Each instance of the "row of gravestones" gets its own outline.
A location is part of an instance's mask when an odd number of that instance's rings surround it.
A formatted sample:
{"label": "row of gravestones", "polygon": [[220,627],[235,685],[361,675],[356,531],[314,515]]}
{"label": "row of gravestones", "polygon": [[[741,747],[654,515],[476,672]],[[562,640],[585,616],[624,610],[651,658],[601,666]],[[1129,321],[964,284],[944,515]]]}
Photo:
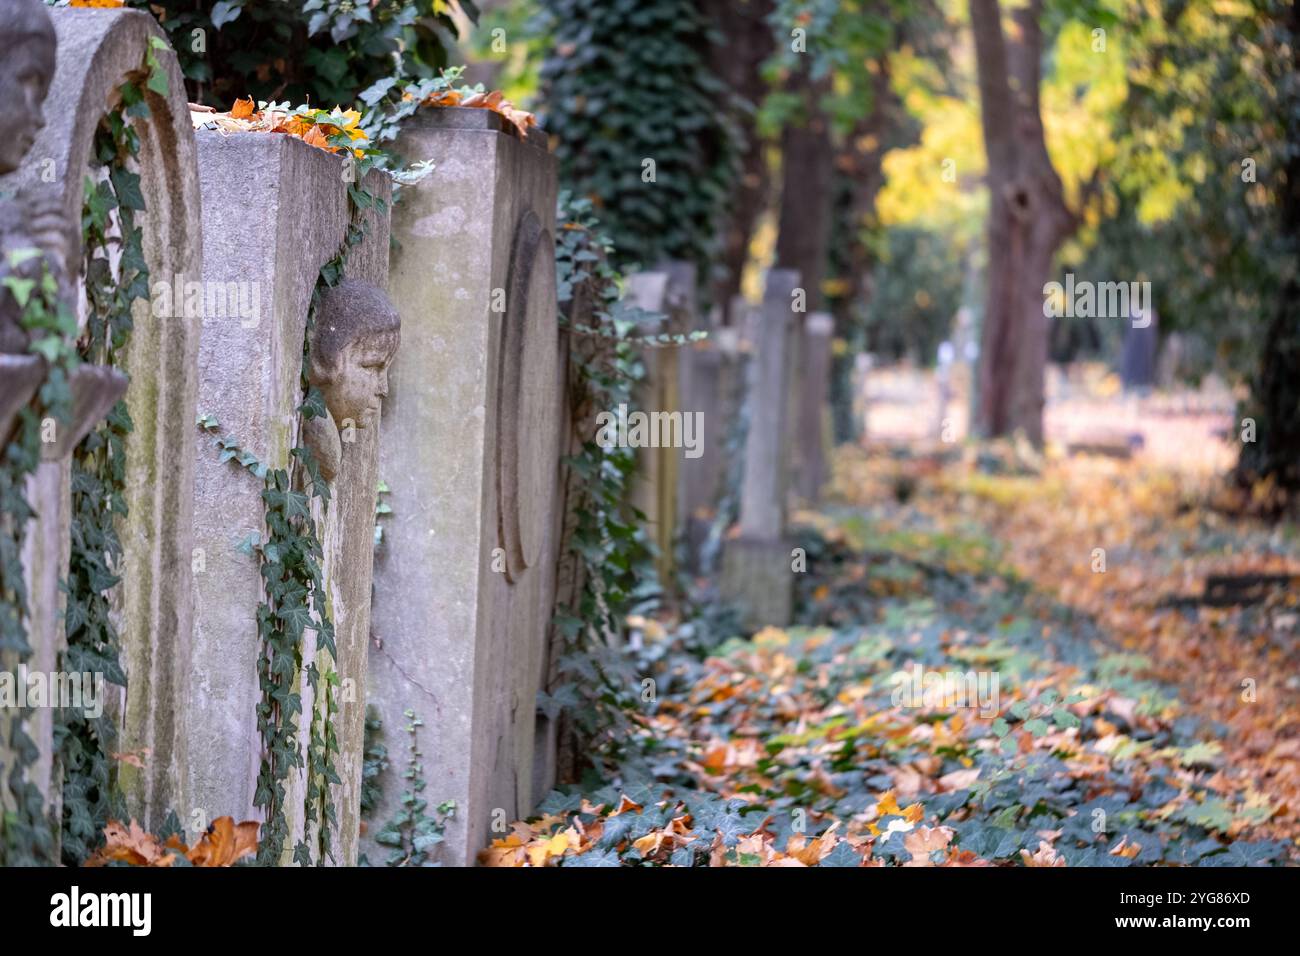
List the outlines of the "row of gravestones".
{"label": "row of gravestones", "polygon": [[785,626],[791,621],[793,596],[792,553],[787,524],[792,505],[817,503],[827,481],[833,320],[826,313],[802,313],[799,273],[776,268],[767,273],[762,305],[736,300],[729,313],[741,320],[731,327],[719,324],[717,308],[707,317],[695,307],[695,270],[687,263],[671,262],[657,270],[634,274],[628,282],[630,300],[656,317],[644,332],[651,337],[706,331],[708,335],[679,350],[646,349],[646,375],[635,398],[637,407],[651,412],[681,413],[680,440],[641,449],[634,494],[658,548],[660,580],[671,581],[677,569],[674,557],[684,556],[688,573],[715,571],[716,555],[721,550],[721,595],[736,606],[746,627]]}
{"label": "row of gravestones", "polygon": [[[358,209],[341,158],[285,135],[193,130],[178,68],[151,16],[130,10],[46,9],[35,0],[0,0],[1,110],[12,121],[0,182],[0,227],[6,248],[36,244],[70,276],[66,298],[80,299],[79,253],[23,234],[21,223],[53,193],[65,223],[80,224],[92,137],[123,84],[154,62],[167,81],[147,87],[148,117],[133,118],[145,211],[139,217],[153,298],[135,303],[133,333],[114,369],[84,366],[73,383],[74,411],[25,489],[36,516],[21,530],[30,671],[56,672],[66,640],[60,584],[70,559],[69,450],[123,394],[135,429],[126,437],[125,517],[118,522],[122,553],[112,600],[128,683],[112,707],[120,729],[120,779],[131,815],[154,828],[173,810],[191,829],[221,815],[258,819],[258,787],[266,783],[267,684],[301,702],[293,747],[307,759],[320,718],[334,723],[333,858],[351,865],[365,849],[359,817],[366,705],[377,707],[393,769],[374,816],[382,822],[400,810],[408,710],[424,720],[423,762],[430,802],[455,801],[443,859],[463,864],[487,843],[494,818],[518,819],[552,786],[554,743],[534,707],[544,675],[562,521],[558,498],[567,365],[557,324],[554,253],[556,173],[540,133],[522,141],[487,110],[432,109],[405,126],[398,152],[434,161],[434,170],[391,207],[389,178],[374,171],[356,187],[384,203]],[[273,502],[292,527],[311,527],[319,541],[312,617],[290,673],[274,675],[266,658],[267,630],[278,628],[270,583],[290,579],[268,514]],[[12,317],[0,313],[0,352],[0,445],[47,374]],[[25,720],[41,756],[22,770],[57,819],[60,785],[50,708]],[[311,759],[283,774],[286,850],[313,836]],[[388,487],[382,538],[375,535],[377,487]],[[325,408],[303,414],[304,384],[319,390]],[[13,737],[0,740],[2,775],[14,767]],[[332,620],[334,644],[319,639],[321,614]]]}

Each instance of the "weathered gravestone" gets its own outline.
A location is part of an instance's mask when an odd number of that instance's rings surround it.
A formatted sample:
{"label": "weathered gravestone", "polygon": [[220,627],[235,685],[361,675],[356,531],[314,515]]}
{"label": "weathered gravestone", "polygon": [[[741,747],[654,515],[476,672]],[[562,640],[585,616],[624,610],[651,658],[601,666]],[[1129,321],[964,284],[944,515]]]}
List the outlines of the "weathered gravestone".
{"label": "weathered gravestone", "polygon": [[[684,389],[691,388],[692,364],[677,344],[662,342],[640,349],[645,372],[633,395],[634,410],[645,416],[642,429],[629,429],[628,439],[638,443],[636,472],[632,488],[632,504],[646,515],[646,529],[657,550],[656,567],[661,584],[668,587],[674,577],[674,544],[683,516],[682,488],[694,471],[691,464],[704,449],[704,434],[696,425],[710,426],[694,414],[702,410],[687,404]],[[694,265],[670,260],[659,269],[631,275],[627,280],[627,302],[648,313],[637,329],[638,334],[653,342],[661,336],[680,336],[696,329]]]}
{"label": "weathered gravestone", "polygon": [[816,504],[829,475],[826,446],[827,418],[829,406],[831,367],[831,351],[834,322],[828,313],[811,313],[802,328],[802,366],[798,381],[799,395],[795,450],[800,464],[796,472],[796,490],[803,502]]}
{"label": "weathered gravestone", "polygon": [[752,315],[756,308],[742,296],[734,296],[727,312],[733,324],[723,326],[713,325],[708,342],[717,355],[717,373],[705,400],[715,402],[715,438],[705,453],[709,458],[707,486],[713,489],[703,508],[697,510],[687,528],[696,571],[701,574],[712,574],[717,567],[724,534],[737,518],[745,464],[745,445],[748,427],[747,403],[755,324]]}
{"label": "weathered gravestone", "polygon": [[[526,815],[553,772],[553,733],[536,712],[536,694],[547,667],[546,644],[553,604],[561,514],[557,491],[562,449],[562,377],[556,299],[554,249],[556,171],[540,133],[525,142],[503,129],[499,117],[490,111],[455,108],[422,111],[409,121],[396,147],[402,155],[434,161],[434,172],[404,194],[392,223],[398,246],[389,287],[404,320],[404,344],[392,371],[392,394],[384,409],[380,470],[392,509],[376,564],[369,698],[381,714],[383,740],[390,754],[405,753],[408,709],[423,719],[422,760],[428,785],[421,796],[434,805],[450,800],[456,804],[440,859],[465,865],[512,821]],[[401,808],[401,785],[386,787],[366,842],[368,858],[377,862],[388,852],[369,838]]]}
{"label": "weathered gravestone", "polygon": [[[387,282],[389,179],[374,171],[356,185],[382,203],[362,212],[350,205],[350,163],[287,134],[199,132],[197,137],[203,200],[204,271],[198,407],[207,431],[198,451],[194,489],[196,520],[195,626],[185,704],[187,825],[200,826],[220,815],[255,819],[270,810],[273,826],[263,828],[263,852],[273,840],[282,862],[302,851],[313,862],[356,863],[376,497],[379,410],[398,341],[399,317],[382,291]],[[322,787],[321,762],[332,733],[338,750],[331,760],[339,782]],[[324,401],[309,415],[303,408],[308,384]],[[335,654],[321,640],[323,615],[332,623]],[[313,534],[320,546],[314,565],[301,554]],[[319,830],[330,805],[338,826]],[[292,649],[268,647],[286,633]],[[301,699],[301,713],[293,715],[292,694]],[[278,470],[285,480],[266,487]],[[336,258],[347,248],[340,275]]]}
{"label": "weathered gravestone", "polygon": [[[77,315],[84,363],[68,372],[72,416],[42,433],[42,462],[27,483],[27,498],[36,513],[23,534],[22,557],[27,582],[29,671],[51,672],[98,660],[113,628],[118,630],[128,687],[125,703],[110,700],[110,717],[126,724],[116,749],[144,754],[144,770],[118,766],[130,812],[142,818],[175,802],[177,682],[180,651],[190,630],[190,579],[174,570],[189,563],[191,534],[190,472],[197,336],[192,324],[150,311],[148,276],[166,281],[197,275],[201,261],[195,157],[180,72],[152,16],[125,10],[46,10],[32,0],[3,0],[0,4],[0,99],[6,130],[0,195],[16,191],[16,198],[0,201],[0,228],[7,265],[25,247],[40,248],[46,266],[57,278],[60,302]],[[0,355],[0,445],[14,439],[14,413],[26,403],[48,371],[44,357]],[[46,706],[28,724],[40,757],[27,771],[58,819],[60,782],[52,738],[54,709]],[[25,352],[28,346],[9,315],[0,315],[0,351]],[[92,443],[80,444],[124,393],[110,433],[102,428]],[[14,84],[34,78],[41,95],[30,100]],[[112,555],[104,534],[120,540],[120,553]],[[67,593],[77,602],[77,613],[66,614]],[[81,656],[67,655],[69,636]],[[39,120],[46,82],[45,123]],[[83,223],[91,240],[82,246]],[[0,743],[0,763],[10,764]]]}
{"label": "weathered gravestone", "polygon": [[792,294],[800,282],[796,270],[773,270],[768,274],[762,308],[751,313],[749,338],[751,349],[748,406],[748,426],[744,453],[745,469],[742,483],[739,524],[735,535],[725,544],[721,588],[724,598],[736,604],[747,627],[788,625],[792,613],[793,585],[790,550],[786,530],[790,397],[790,331],[798,316],[792,311]]}
{"label": "weathered gravestone", "polygon": [[[708,331],[708,337],[684,346],[679,360],[683,409],[700,413],[704,427],[696,457],[684,456],[679,466],[678,495],[678,527],[685,536],[687,556],[694,571],[705,574],[712,569],[710,538],[718,527],[719,511],[729,493],[738,488],[742,464],[739,452],[743,438],[743,372],[746,355],[742,350],[741,328],[718,325],[723,312],[717,308],[706,318],[697,317],[694,328]],[[743,320],[749,305],[741,299],[734,303],[731,314]]]}

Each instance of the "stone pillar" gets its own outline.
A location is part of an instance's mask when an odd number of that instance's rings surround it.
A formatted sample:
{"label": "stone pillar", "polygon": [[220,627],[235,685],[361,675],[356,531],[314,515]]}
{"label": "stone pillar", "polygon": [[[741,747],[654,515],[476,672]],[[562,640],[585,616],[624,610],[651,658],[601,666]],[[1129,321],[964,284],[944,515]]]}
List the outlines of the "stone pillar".
{"label": "stone pillar", "polygon": [[[421,111],[408,122],[396,147],[402,155],[432,159],[435,171],[406,192],[395,210],[391,294],[403,316],[403,346],[394,367],[383,420],[380,474],[390,489],[391,512],[376,567],[370,698],[383,720],[382,735],[394,765],[369,835],[401,809],[400,759],[406,745],[406,709],[423,719],[424,796],[432,806],[451,799],[457,805],[440,852],[445,864],[468,864],[492,839],[494,820],[512,821],[532,812],[537,779],[551,774],[554,735],[536,711],[536,695],[547,666],[546,640],[552,613],[562,514],[557,490],[562,450],[562,375],[556,300],[554,250],[556,170],[540,133],[522,142],[489,110],[451,108]],[[374,861],[387,852],[367,836],[366,853]]]}
{"label": "stone pillar", "polygon": [[787,459],[790,401],[790,369],[786,352],[796,315],[791,310],[791,294],[800,281],[797,271],[775,269],[768,274],[762,309],[752,314],[749,337],[753,347],[748,404],[748,431],[744,455],[745,465],[737,535],[726,543],[721,587],[724,598],[737,604],[747,627],[788,625],[792,613],[793,587],[790,551],[786,537]]}
{"label": "stone pillar", "polygon": [[[335,630],[339,709],[334,722],[340,748],[334,767],[342,782],[331,791],[339,829],[331,841],[334,861],[348,865],[356,861],[377,474],[378,423],[372,410],[347,411],[335,401],[322,363],[353,344],[389,356],[395,341],[373,328],[384,321],[383,301],[356,301],[356,315],[331,292],[322,297],[311,351],[313,385],[320,375],[329,416],[307,419],[299,414],[308,315],[322,267],[341,251],[351,219],[343,159],[293,137],[266,133],[197,133],[203,201],[204,287],[234,292],[240,307],[203,316],[198,411],[219,423],[200,438],[195,477],[195,538],[204,567],[195,577],[195,625],[183,713],[187,741],[186,807],[200,822],[229,814],[238,819],[257,818],[253,800],[264,755],[257,714],[262,701],[257,664],[263,648],[256,617],[265,592],[259,558],[240,543],[267,540],[262,480],[230,459],[216,443],[220,437],[235,443],[271,469],[289,469],[296,486],[307,481],[294,448],[311,448],[331,493],[327,509],[314,505],[312,517],[322,541],[324,586]],[[369,288],[378,296],[387,280],[388,211],[369,211],[365,238],[349,252],[341,289]],[[286,853],[313,836],[304,819],[305,777],[297,772],[288,780],[285,806],[289,835]],[[301,752],[317,702],[300,670],[302,708],[298,723]],[[362,186],[387,204],[390,190],[388,177],[372,172]],[[316,658],[314,633],[303,640],[303,667],[329,668],[328,656]],[[383,394],[382,367],[374,367],[373,402]],[[348,367],[338,374],[365,373]]]}
{"label": "stone pillar", "polygon": [[[121,762],[117,766],[131,815],[152,824],[177,805],[176,780],[183,757],[175,735],[182,661],[191,625],[190,576],[192,505],[189,489],[194,447],[196,324],[151,310],[148,298],[139,298],[133,306],[134,328],[111,369],[84,364],[72,374],[73,416],[28,484],[27,497],[38,515],[27,528],[22,551],[28,576],[29,636],[34,652],[30,668],[47,672],[60,669],[67,634],[60,580],[68,575],[70,523],[70,458],[75,448],[123,395],[134,427],[124,441],[126,515],[117,522],[122,554],[112,599],[128,684],[124,703],[110,695],[109,710],[125,723],[114,750],[147,752],[142,770]],[[129,10],[56,9],[49,11],[57,40],[56,68],[44,107],[44,123],[24,163],[0,183],[0,192],[37,197],[67,222],[62,267],[68,277],[79,275],[84,188],[96,130],[105,112],[120,105],[119,89],[129,78],[141,83],[151,55],[168,92],[145,89],[148,116],[129,117],[140,143],[135,167],[146,208],[135,215],[151,285],[197,278],[201,268],[198,180],[194,146],[181,74],[174,54],[153,44],[165,37],[150,14]],[[53,764],[53,709],[44,708],[28,728],[41,755],[32,774],[57,820],[60,782]],[[6,390],[33,372],[30,355],[13,361],[28,366],[4,371]],[[14,407],[0,397],[0,445],[8,441]],[[0,20],[15,16],[5,3]]]}
{"label": "stone pillar", "polygon": [[831,350],[834,325],[832,317],[825,313],[811,313],[803,328],[803,362],[799,385],[800,395],[797,437],[797,452],[799,459],[797,493],[805,503],[814,504],[819,500],[822,488],[829,477],[827,457],[827,436],[831,363]]}

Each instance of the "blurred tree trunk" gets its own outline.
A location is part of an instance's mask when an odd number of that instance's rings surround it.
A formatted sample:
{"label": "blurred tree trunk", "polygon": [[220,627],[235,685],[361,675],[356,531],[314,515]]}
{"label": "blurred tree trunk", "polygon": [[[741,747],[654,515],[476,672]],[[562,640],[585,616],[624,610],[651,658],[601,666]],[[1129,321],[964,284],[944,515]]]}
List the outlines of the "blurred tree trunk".
{"label": "blurred tree trunk", "polygon": [[1009,36],[1004,36],[998,0],[971,0],[970,9],[976,48],[978,80],[988,171],[990,207],[987,229],[988,277],[980,359],[978,426],[988,436],[1002,436],[1022,429],[1030,440],[1041,445],[1048,330],[1043,293],[1057,248],[1076,228],[1077,220],[1064,201],[1061,183],[1048,155],[1039,105],[1042,0],[1029,0],[1011,13]]}
{"label": "blurred tree trunk", "polygon": [[729,314],[732,298],[739,293],[750,242],[757,220],[768,204],[771,184],[765,153],[766,146],[757,129],[756,112],[766,92],[761,66],[774,50],[774,33],[767,19],[773,8],[773,0],[706,0],[705,9],[711,23],[715,25],[716,40],[711,55],[712,68],[732,93],[737,106],[732,115],[742,139],[741,177],[732,191],[731,205],[725,217],[720,237],[719,263],[710,281],[712,303],[720,308],[723,324],[731,324],[735,319]]}
{"label": "blurred tree trunk", "polygon": [[822,282],[825,275],[830,226],[833,155],[829,120],[820,107],[826,81],[812,82],[806,67],[790,77],[790,90],[801,98],[802,105],[798,113],[785,125],[782,135],[782,184],[775,261],[776,267],[799,270],[802,287],[806,291],[806,312],[823,310]]}
{"label": "blurred tree trunk", "polygon": [[[1248,486],[1261,479],[1271,479],[1284,496],[1277,504],[1300,495],[1300,278],[1293,270],[1281,292],[1277,307],[1265,334],[1261,368],[1252,391],[1252,414],[1257,418],[1255,442],[1243,442],[1237,469],[1237,479]],[[1279,26],[1289,35],[1290,61],[1278,70],[1292,75],[1280,77],[1280,113],[1287,149],[1285,177],[1279,179],[1280,230],[1292,256],[1300,255],[1300,87],[1295,78],[1300,75],[1300,3],[1292,2],[1281,16]]]}
{"label": "blurred tree trunk", "polygon": [[[876,253],[870,238],[878,231],[877,197],[884,184],[883,159],[886,149],[895,147],[902,105],[892,88],[888,54],[876,59],[880,69],[874,74],[872,111],[858,121],[836,158],[836,171],[852,184],[847,196],[847,207],[840,212],[845,227],[844,248],[836,294],[830,297],[836,339],[851,340],[855,323],[871,300]],[[848,350],[833,357],[831,391],[833,433],[836,443],[855,440],[852,412],[852,386],[854,355]]]}

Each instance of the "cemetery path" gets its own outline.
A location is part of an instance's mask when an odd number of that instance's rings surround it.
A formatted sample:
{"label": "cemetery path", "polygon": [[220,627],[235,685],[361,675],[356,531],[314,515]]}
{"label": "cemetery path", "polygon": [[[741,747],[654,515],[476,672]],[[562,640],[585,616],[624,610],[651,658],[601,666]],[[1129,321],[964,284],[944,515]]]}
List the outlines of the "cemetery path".
{"label": "cemetery path", "polygon": [[1300,791],[1300,716],[1295,690],[1297,609],[1294,588],[1261,589],[1244,604],[1207,607],[1201,589],[1208,575],[1300,574],[1300,542],[1290,533],[1228,520],[1212,508],[1210,484],[1188,472],[1144,470],[1133,463],[1073,458],[1023,468],[1014,454],[930,455],[841,452],[833,493],[820,511],[795,515],[809,570],[798,578],[797,625],[715,643],[707,654],[695,650],[726,631],[712,611],[681,622],[638,621],[644,646],[638,672],[655,674],[657,699],[607,785],[555,793],[479,856],[490,865],[1099,865],[1276,863],[1295,860]]}

